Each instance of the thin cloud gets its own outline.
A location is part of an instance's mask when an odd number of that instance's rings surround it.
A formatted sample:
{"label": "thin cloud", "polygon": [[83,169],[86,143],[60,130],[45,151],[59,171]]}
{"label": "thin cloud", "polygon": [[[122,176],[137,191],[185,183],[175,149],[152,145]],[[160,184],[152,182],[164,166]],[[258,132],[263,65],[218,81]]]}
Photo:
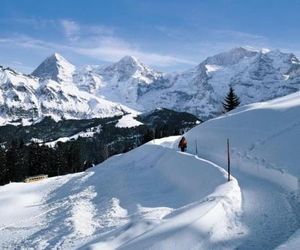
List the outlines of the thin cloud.
{"label": "thin cloud", "polygon": [[96,40],[102,37],[103,36],[112,36],[114,33],[114,29],[110,27],[106,27],[102,25],[97,25],[81,24],[73,20],[65,19],[60,19],[59,22],[62,28],[63,33],[65,37],[72,41],[85,40]]}
{"label": "thin cloud", "polygon": [[64,35],[69,39],[73,41],[75,41],[79,39],[80,30],[80,26],[75,22],[71,20],[62,20],[60,21],[63,29]]}
{"label": "thin cloud", "polygon": [[268,42],[268,39],[264,36],[250,33],[233,30],[213,30],[212,33],[214,35],[219,39],[224,39],[234,41],[238,41],[243,42],[245,41],[253,43],[264,43]]}

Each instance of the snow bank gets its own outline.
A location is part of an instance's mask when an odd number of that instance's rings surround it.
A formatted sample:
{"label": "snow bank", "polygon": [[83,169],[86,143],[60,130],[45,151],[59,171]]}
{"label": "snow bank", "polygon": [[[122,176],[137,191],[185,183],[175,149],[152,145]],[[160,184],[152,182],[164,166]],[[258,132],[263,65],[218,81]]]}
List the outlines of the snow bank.
{"label": "snow bank", "polygon": [[[106,241],[90,245],[91,249],[113,249],[117,248],[122,249],[203,249],[222,248],[228,246],[226,241],[238,234],[239,227],[234,222],[236,218],[236,212],[240,211],[241,201],[241,196],[239,188],[235,180],[230,183],[221,185],[215,192],[201,200],[182,207],[182,208],[175,210],[165,217],[162,223],[157,225],[151,225],[150,222],[146,228],[144,221],[139,221],[124,232],[118,235],[111,240],[111,234]],[[128,241],[128,236],[131,236],[132,240]],[[143,228],[142,232],[139,230]]]}
{"label": "snow bank", "polygon": [[[85,248],[91,245],[97,249],[109,249],[138,247],[146,248],[155,242],[156,246],[169,246],[174,249],[172,242],[177,242],[177,248],[181,249],[191,244],[220,244],[229,237],[230,231],[234,232],[238,227],[234,222],[235,212],[239,212],[241,204],[241,195],[236,180],[227,184],[225,171],[213,164],[192,155],[178,152],[170,148],[176,137],[151,142],[127,153],[113,157],[84,173],[53,178],[38,183],[24,184],[9,184],[0,188],[1,211],[13,211],[18,206],[18,214],[10,213],[0,213],[1,229],[0,248],[12,248],[18,246],[26,248],[32,248],[71,249],[80,247]],[[22,193],[34,198],[26,199],[26,203],[22,203],[19,198]],[[186,236],[183,242],[180,237],[181,233]],[[219,224],[225,229],[220,230]]]}

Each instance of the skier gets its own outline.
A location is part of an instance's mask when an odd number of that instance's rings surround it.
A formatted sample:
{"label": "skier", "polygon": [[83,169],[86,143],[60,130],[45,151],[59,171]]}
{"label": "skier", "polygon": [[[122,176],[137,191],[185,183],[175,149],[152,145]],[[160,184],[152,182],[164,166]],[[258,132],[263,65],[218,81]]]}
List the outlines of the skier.
{"label": "skier", "polygon": [[185,151],[187,147],[187,141],[185,137],[182,137],[178,145],[178,148],[181,148],[181,152],[185,152]]}

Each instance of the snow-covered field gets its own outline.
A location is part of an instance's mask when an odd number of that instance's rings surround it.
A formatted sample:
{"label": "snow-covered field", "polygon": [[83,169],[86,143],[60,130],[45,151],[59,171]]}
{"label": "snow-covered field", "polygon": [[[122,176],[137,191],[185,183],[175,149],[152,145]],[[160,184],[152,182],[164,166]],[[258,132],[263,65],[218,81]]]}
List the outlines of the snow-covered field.
{"label": "snow-covered field", "polygon": [[[204,123],[187,132],[188,152],[183,154],[177,150],[178,137],[171,137],[153,141],[127,153],[113,157],[86,172],[70,175],[52,178],[36,183],[12,183],[0,188],[0,249],[88,249],[259,249],[297,249],[299,241],[300,212],[297,194],[299,190],[298,179],[300,172],[298,165],[298,153],[300,146],[300,94],[296,93],[273,101],[248,105],[228,114]],[[231,145],[232,181],[227,182],[226,167],[226,141],[228,137]]]}

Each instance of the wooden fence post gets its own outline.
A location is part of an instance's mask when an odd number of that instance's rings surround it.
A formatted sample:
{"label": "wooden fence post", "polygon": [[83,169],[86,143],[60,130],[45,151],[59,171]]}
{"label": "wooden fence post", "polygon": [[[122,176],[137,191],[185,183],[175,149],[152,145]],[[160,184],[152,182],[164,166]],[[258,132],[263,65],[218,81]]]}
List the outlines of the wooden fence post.
{"label": "wooden fence post", "polygon": [[229,172],[231,171],[230,164],[230,150],[229,139],[227,139],[227,156],[228,170],[228,181],[230,181],[230,177],[231,173]]}

